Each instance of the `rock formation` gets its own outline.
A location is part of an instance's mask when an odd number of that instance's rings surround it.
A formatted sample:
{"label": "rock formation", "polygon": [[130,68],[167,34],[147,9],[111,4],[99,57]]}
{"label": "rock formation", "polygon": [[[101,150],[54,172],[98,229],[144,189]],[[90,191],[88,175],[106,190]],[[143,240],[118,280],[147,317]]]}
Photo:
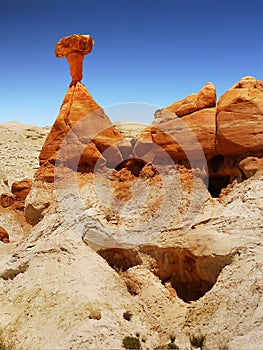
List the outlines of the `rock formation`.
{"label": "rock formation", "polygon": [[[185,232],[180,232],[175,219],[151,243],[127,249],[102,247],[96,252],[89,246],[89,239],[93,232],[100,229],[100,223],[107,220],[112,227],[123,227],[124,223],[113,213],[107,214],[99,209],[93,183],[87,183],[81,188],[88,196],[90,208],[94,209],[94,225],[86,227],[86,236],[82,239],[63,218],[54,201],[40,223],[34,227],[29,236],[24,240],[0,262],[0,288],[6,292],[0,294],[0,306],[4,317],[0,317],[0,326],[3,330],[2,341],[16,348],[34,350],[36,338],[40,349],[51,348],[62,349],[70,346],[75,349],[96,348],[122,348],[123,339],[128,336],[138,338],[143,350],[167,346],[171,334],[175,335],[175,344],[182,350],[190,350],[194,335],[205,338],[205,350],[219,349],[223,346],[233,350],[246,349],[248,342],[253,349],[259,349],[262,329],[262,285],[261,281],[262,259],[262,175],[258,173],[248,180],[232,187],[220,202],[208,199],[203,215],[194,227]],[[160,190],[159,182],[155,180],[148,196],[148,202],[157,204]],[[187,205],[188,196],[183,190],[182,209]],[[85,225],[85,215],[76,224]],[[141,236],[149,234],[142,225]],[[139,212],[140,220],[146,217],[146,213]],[[125,225],[132,225],[127,214]],[[139,200],[144,201],[144,194],[141,190]],[[72,202],[70,209],[74,210],[76,202]],[[132,213],[137,206],[130,207]],[[166,204],[172,203],[170,198]]]}
{"label": "rock formation", "polygon": [[249,178],[253,176],[259,171],[262,169],[263,169],[263,158],[255,157],[247,157],[240,161],[238,165],[241,170],[244,174],[246,178]]}
{"label": "rock formation", "polygon": [[94,43],[90,35],[75,34],[70,36],[63,38],[57,43],[55,53],[58,58],[66,57],[67,60],[70,66],[70,72],[72,79],[70,86],[75,85],[82,80],[82,66],[84,55],[88,54],[92,51],[92,47]]}
{"label": "rock formation", "polygon": [[[74,168],[76,165],[83,170],[92,168],[100,158],[102,162],[111,162],[122,161],[123,159],[118,147],[114,145],[123,140],[121,134],[115,129],[103,110],[93,99],[90,95],[85,86],[78,82],[76,85],[69,87],[61,107],[60,112],[47,138],[39,156],[40,162],[40,168],[37,172],[36,179],[52,182],[54,178],[54,169],[57,159],[58,152],[63,141],[68,143],[65,159],[60,160]],[[102,154],[111,145],[114,151],[111,155],[112,158],[105,159]],[[78,163],[74,164],[77,159]]]}
{"label": "rock formation", "polygon": [[145,129],[139,136],[133,150],[134,157],[144,157],[150,161],[154,161],[164,163],[183,160],[190,157],[196,160],[200,158],[204,157],[203,153],[206,155],[207,159],[212,158],[215,154],[215,134],[216,130],[215,117],[215,108],[207,108],[185,116],[179,119],[175,117],[173,113],[164,109],[158,113],[158,118],[153,122],[151,126]]}
{"label": "rock formation", "polygon": [[8,243],[10,242],[9,238],[9,234],[8,233],[3,227],[0,227],[0,241],[2,241],[4,243]]}
{"label": "rock formation", "polygon": [[[201,157],[204,151],[207,159],[211,158],[216,154],[215,149],[216,121],[216,92],[213,83],[207,83],[198,94],[193,94],[180,101],[176,102],[162,110],[155,113],[155,120],[152,125],[143,131],[139,137],[133,151],[134,157],[150,156],[149,151],[153,151],[155,154],[152,160],[161,161],[157,158],[167,158],[167,154],[172,160],[179,161],[190,157],[196,160]],[[160,146],[154,149],[153,144]],[[167,162],[167,160],[162,161]]]}
{"label": "rock formation", "polygon": [[179,117],[183,117],[184,116],[200,110],[203,109],[214,107],[216,106],[216,91],[215,87],[211,82],[207,82],[204,86],[198,93],[199,94],[192,94],[181,100],[180,100],[165,108],[175,114]]}
{"label": "rock formation", "polygon": [[[46,140],[39,157],[40,161],[40,168],[36,175],[36,179],[52,182],[54,178],[54,168],[56,161],[64,164],[70,167],[83,170],[92,169],[99,159],[104,164],[112,165],[111,163],[121,162],[123,158],[117,144],[121,147],[121,142],[124,139],[118,131],[114,127],[100,106],[94,100],[89,93],[85,86],[80,83],[82,76],[82,61],[85,54],[91,52],[93,41],[90,35],[73,35],[62,39],[56,44],[56,57],[67,57],[70,67],[72,78],[72,82],[66,94],[58,116]],[[65,159],[58,159],[58,153],[60,149],[60,157]],[[68,145],[61,147],[63,141]],[[109,148],[108,152],[102,155]]]}
{"label": "rock formation", "polygon": [[8,186],[8,180],[4,171],[3,172],[4,168],[2,164],[1,163],[0,182],[0,206],[3,207],[7,207],[13,204],[14,202],[14,197],[9,187]]}
{"label": "rock formation", "polygon": [[[114,167],[123,161],[129,154],[131,147],[130,141],[124,139],[120,132],[115,128],[103,110],[93,99],[84,85],[79,82],[80,74],[78,70],[78,74],[73,77],[74,84],[69,87],[62,104],[57,118],[46,139],[39,156],[39,161],[40,167],[36,173],[32,191],[26,201],[25,215],[29,223],[35,225],[43,217],[43,213],[49,207],[49,203],[53,197],[53,186],[55,172],[55,168],[66,167],[75,172],[85,173],[93,171],[95,165],[99,163],[101,168],[106,167]],[[57,44],[56,53],[59,58],[62,55],[70,56],[71,70],[80,69],[78,64],[73,64],[74,60],[90,51],[93,42],[90,36],[75,35],[63,39]]]}
{"label": "rock formation", "polygon": [[[43,146],[43,136],[47,131],[21,127],[20,141],[25,139],[18,156],[38,143],[42,148],[39,158],[40,167],[36,172],[32,185],[28,164],[35,168],[35,145],[31,156],[18,161],[26,164],[24,169],[16,173],[16,161],[10,157],[13,149],[7,139],[1,138],[0,156],[3,163],[0,174],[0,336],[0,348],[36,350],[41,349],[112,349],[131,348],[135,343],[137,349],[169,349],[190,350],[198,347],[207,350],[224,349],[235,350],[262,350],[263,319],[262,274],[262,216],[263,212],[262,127],[259,123],[262,83],[252,78],[244,78],[224,95],[215,107],[215,89],[209,82],[200,92],[157,112],[153,124],[144,129],[133,124],[114,126],[80,81],[81,50],[91,50],[91,37],[87,42],[82,38],[70,46],[71,40],[62,40],[63,52],[70,57],[73,82],[67,92],[59,114]],[[208,192],[205,182],[207,169],[199,167],[203,160],[208,163],[208,172],[211,184]],[[65,178],[58,170],[64,168],[70,170]],[[249,140],[245,140],[247,125],[251,126]],[[244,128],[238,129],[234,116]],[[65,48],[65,42],[69,44],[70,54]],[[227,151],[227,147],[232,147],[232,153]],[[189,154],[193,161],[187,163]],[[97,162],[101,171],[96,172]]]}
{"label": "rock formation", "polygon": [[262,129],[263,107],[263,82],[257,80],[253,77],[244,77],[223,95],[221,97],[217,106],[217,130],[216,145],[217,153],[223,155],[232,155],[250,152],[263,151],[263,138]]}
{"label": "rock formation", "polygon": [[154,161],[165,163],[178,162],[186,164],[187,159],[191,158],[197,161],[201,158],[203,152],[208,164],[208,168],[210,183],[210,190],[213,196],[218,196],[221,189],[236,179],[240,181],[249,175],[248,171],[243,171],[244,158],[253,156],[262,160],[263,145],[262,124],[262,117],[263,83],[252,77],[244,77],[221,97],[217,105],[215,88],[211,83],[207,83],[198,94],[193,94],[180,101],[176,102],[162,110],[156,112],[155,121],[140,134],[133,150],[134,157],[142,157]]}
{"label": "rock formation", "polygon": [[14,182],[12,185],[12,192],[16,199],[16,200],[20,201],[24,201],[26,198],[31,189],[32,185],[32,179],[22,179],[24,180]]}
{"label": "rock formation", "polygon": [[0,257],[2,258],[8,254],[22,238],[26,236],[31,229],[31,225],[26,222],[24,212],[25,200],[31,188],[32,181],[39,162],[38,157],[46,136],[50,129],[49,127],[39,127],[31,125],[27,125],[15,122],[0,124],[0,225],[8,234],[10,243],[6,244],[0,243]]}

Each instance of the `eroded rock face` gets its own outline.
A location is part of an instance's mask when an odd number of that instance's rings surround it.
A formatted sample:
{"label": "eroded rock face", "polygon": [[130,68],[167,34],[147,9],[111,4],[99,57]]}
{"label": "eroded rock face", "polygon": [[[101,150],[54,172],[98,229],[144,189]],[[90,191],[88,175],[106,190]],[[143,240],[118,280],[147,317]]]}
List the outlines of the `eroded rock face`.
{"label": "eroded rock face", "polygon": [[9,240],[9,235],[7,231],[2,227],[0,225],[0,241],[2,241],[3,243],[7,243],[11,242]]}
{"label": "eroded rock face", "polygon": [[23,180],[14,182],[12,185],[12,191],[13,195],[15,195],[16,200],[20,201],[24,201],[26,198],[31,189],[32,185],[32,179],[25,179]]}
{"label": "eroded rock face", "polygon": [[[0,209],[0,257],[5,256],[0,262],[0,303],[0,324],[4,337],[0,342],[14,348],[35,349],[35,343],[40,348],[67,348],[82,349],[91,348],[120,349],[126,336],[132,335],[142,342],[140,348],[145,349],[168,348],[167,339],[174,332],[179,349],[191,349],[189,335],[204,332],[206,350],[229,348],[234,350],[244,348],[249,344],[256,350],[262,333],[262,268],[262,228],[263,198],[262,155],[257,147],[248,150],[254,155],[227,155],[218,153],[215,142],[217,138],[216,123],[215,92],[211,84],[206,85],[198,94],[187,98],[174,107],[180,115],[178,119],[169,108],[157,113],[155,122],[143,131],[140,140],[134,145],[134,128],[126,140],[113,126],[103,111],[79,81],[82,56],[78,49],[65,55],[72,65],[72,77],[74,82],[67,92],[58,117],[40,154],[40,166],[29,195],[30,180],[14,182],[11,193],[7,186],[8,182],[4,176],[0,176],[2,194],[16,201],[26,201],[25,215],[30,225],[36,225],[27,237],[18,243],[15,250],[9,252],[9,233],[13,242],[14,228],[8,206]],[[220,177],[229,180],[250,178],[239,184],[235,182],[219,199],[212,199],[204,184],[205,169],[187,167],[180,163],[186,152],[198,160],[194,138],[185,133],[184,126],[188,127],[200,145],[209,163],[210,177],[217,181]],[[60,197],[55,191],[54,174],[55,165],[67,167],[76,176],[78,188],[77,196],[65,190]],[[97,162],[103,162],[107,181],[95,182],[91,171]],[[258,82],[252,78],[242,79],[237,89],[258,89]],[[245,115],[258,115],[252,107],[245,109]],[[166,153],[175,164],[164,163]],[[238,111],[232,113],[242,114],[242,108],[235,101]],[[103,191],[108,184],[108,192],[101,194],[96,185]],[[70,175],[62,186],[73,181]],[[158,166],[150,162],[158,160]],[[251,106],[260,102],[255,99]],[[77,206],[81,200],[84,206]],[[59,151],[65,146],[64,153]]]}
{"label": "eroded rock face", "polygon": [[263,107],[263,82],[251,77],[244,77],[222,96],[216,107],[216,96],[213,85],[209,83],[197,94],[190,95],[184,99],[173,104],[162,110],[155,111],[155,121],[141,132],[133,149],[133,157],[140,157],[149,162],[155,161],[165,165],[174,162],[184,163],[188,159],[197,161],[204,156],[208,165],[208,169],[210,184],[209,189],[213,196],[217,197],[222,189],[235,180],[239,182],[251,176],[262,167],[263,149],[263,131],[262,127]]}
{"label": "eroded rock face", "polygon": [[[51,202],[55,200],[53,183],[56,169],[57,178],[64,177],[63,168],[71,169],[72,174],[81,173],[85,173],[93,171],[95,166],[99,166],[103,169],[110,166],[114,167],[123,161],[123,155],[130,152],[131,143],[126,144],[122,135],[114,127],[100,106],[93,100],[85,86],[78,82],[76,85],[69,87],[61,107],[60,112],[44,144],[39,157],[40,167],[36,173],[32,189],[25,203],[25,214],[27,222],[34,226],[41,220],[48,209]],[[62,175],[58,174],[61,169]]]}
{"label": "eroded rock face", "polygon": [[[13,252],[8,251],[10,244],[0,243],[0,256],[6,256],[0,263],[0,289],[6,292],[0,294],[0,308],[4,317],[0,317],[0,328],[4,330],[6,344],[12,338],[14,348],[35,349],[36,340],[40,348],[121,348],[125,335],[140,333],[142,349],[166,348],[168,338],[174,331],[179,349],[190,349],[189,334],[198,334],[200,328],[206,337],[206,349],[213,350],[221,347],[237,349],[246,348],[248,340],[254,350],[262,330],[262,194],[261,153],[246,158],[242,154],[231,156],[217,155],[214,143],[216,132],[214,107],[205,108],[179,118],[191,128],[202,146],[209,163],[212,178],[251,178],[239,184],[235,183],[219,200],[211,198],[205,187],[203,169],[189,169],[181,165],[156,167],[150,159],[162,154],[152,149],[156,142],[176,158],[182,152],[171,138],[163,138],[158,123],[173,136],[180,135],[180,124],[174,124],[174,114],[166,110],[157,117],[154,126],[143,131],[146,150],[135,145],[137,157],[124,159],[124,152],[129,158],[129,150],[133,144],[131,133],[122,133],[128,135],[128,142],[119,135],[103,112],[81,84],[77,83],[68,90],[59,115],[41,153],[41,166],[26,201],[25,214],[30,224],[35,225],[29,236],[22,240]],[[65,206],[59,208],[53,182],[54,167],[57,161],[73,170],[79,159],[77,171],[79,197],[68,198],[68,192],[61,198]],[[108,206],[107,195],[100,197],[91,172],[86,173],[100,159],[105,164],[118,163],[114,170],[106,167],[106,171],[112,175],[109,179],[109,193],[119,200],[118,206]],[[112,235],[119,243],[120,233],[127,228],[127,236],[137,235],[133,247],[91,248],[95,233],[102,239]],[[11,197],[24,199],[28,183],[14,183]],[[67,135],[68,152],[65,165],[59,150]],[[0,223],[4,227],[11,227],[12,216],[8,224],[4,223],[2,213],[10,208],[1,208]],[[78,202],[81,198],[85,206],[83,213],[78,213]],[[184,136],[183,139],[193,153],[191,139]],[[69,222],[65,210],[75,219]],[[198,174],[198,182],[194,182],[194,173]],[[184,231],[186,221],[192,222]],[[4,176],[1,185],[7,186]],[[100,125],[106,125],[101,133]],[[139,151],[146,156],[142,160]],[[8,229],[13,239],[13,231]]]}
{"label": "eroded rock face", "polygon": [[25,200],[31,189],[32,183],[32,179],[25,179],[23,180],[16,181],[12,184],[11,188],[11,192],[10,189],[6,186],[4,187],[0,186],[0,206],[3,208],[10,208],[10,210],[18,210],[22,211],[24,210],[24,206]]}
{"label": "eroded rock face", "polygon": [[[174,103],[161,111],[157,111],[155,115],[155,120],[150,127],[146,128],[140,135],[140,140],[135,144],[134,151],[135,156],[142,156],[147,154],[150,162],[154,157],[150,155],[150,148],[156,153],[160,153],[153,148],[153,143],[159,146],[175,160],[185,157],[183,149],[188,152],[193,152],[195,148],[195,143],[190,132],[188,132],[182,127],[183,121],[197,139],[205,154],[208,160],[217,155],[230,156],[243,154],[249,152],[258,152],[263,150],[263,133],[262,128],[263,106],[263,82],[259,81],[252,77],[244,77],[221,97],[216,108],[216,93],[213,84],[207,83],[199,93],[190,95],[184,99]],[[180,120],[173,118],[173,112]],[[166,111],[172,112],[172,114],[167,113]]]}
{"label": "eroded rock face", "polygon": [[[54,167],[57,161],[77,170],[79,168],[84,169],[92,168],[100,158],[105,164],[108,162],[121,162],[123,159],[120,150],[115,144],[123,140],[121,134],[115,129],[103,110],[93,99],[83,84],[77,82],[76,86],[69,87],[61,107],[60,112],[46,140],[39,157],[40,161],[40,168],[37,172],[36,179],[45,181],[52,182],[54,178]],[[58,153],[63,142],[63,151],[60,151],[60,158],[58,161]],[[109,154],[101,155],[110,147]]]}
{"label": "eroded rock face", "polygon": [[[31,190],[26,199],[25,215],[30,225],[36,225],[27,239],[21,242],[16,251],[0,265],[0,287],[7,291],[20,290],[17,294],[11,292],[11,298],[0,294],[0,305],[7,318],[0,324],[17,345],[30,349],[38,338],[40,346],[81,348],[82,344],[92,347],[120,348],[124,337],[138,327],[145,330],[148,338],[142,348],[155,348],[167,340],[167,335],[176,330],[180,348],[190,348],[188,334],[194,332],[200,325],[206,329],[208,349],[213,349],[223,342],[215,338],[217,327],[227,335],[229,343],[236,340],[234,334],[237,328],[240,335],[246,334],[230,315],[245,311],[247,293],[250,297],[250,310],[262,305],[258,281],[253,279],[253,270],[262,264],[259,252],[262,216],[262,193],[258,192],[262,184],[260,151],[252,156],[221,155],[216,148],[217,132],[216,123],[215,90],[212,84],[207,84],[198,94],[190,96],[176,104],[157,113],[153,124],[141,132],[140,139],[135,142],[136,132],[118,132],[103,111],[80,82],[81,53],[73,52],[66,57],[74,63],[77,73],[72,72],[74,82],[67,92],[58,117],[40,153],[40,166]],[[235,184],[218,200],[213,200],[205,187],[204,180],[207,174],[205,169],[185,166],[184,161],[189,155],[199,161],[197,142],[206,160],[217,191],[217,181],[226,180],[225,187],[233,179],[243,180],[252,177],[243,184]],[[78,181],[78,196],[71,196],[66,190],[60,198],[55,191],[54,170],[56,165],[68,168]],[[14,183],[12,193],[15,198],[24,198],[27,184]],[[100,183],[90,171],[99,161],[106,176]],[[242,249],[254,250],[253,268],[249,268],[245,253],[239,257]],[[252,78],[240,83],[240,89],[254,89],[256,84]],[[250,272],[250,281],[237,291],[244,274],[243,270]],[[49,323],[45,324],[39,310],[47,311]],[[254,327],[253,316],[247,315],[243,329],[250,322]],[[241,292],[243,301],[235,306],[232,301],[238,299]],[[217,315],[217,295],[220,296],[221,309]],[[23,312],[18,315],[15,305],[18,301]],[[83,212],[79,211],[78,203],[81,199],[84,203]],[[108,192],[101,194],[97,186],[102,190],[108,185]],[[209,327],[214,327],[215,331],[209,335]],[[49,306],[56,303],[56,312]],[[46,341],[47,330],[52,336]],[[62,185],[72,180],[70,175]],[[224,310],[224,302],[229,306],[229,310]],[[80,303],[76,309],[76,295]],[[44,286],[39,286],[39,275]],[[225,293],[225,284],[231,293]],[[25,322],[25,309],[29,316]],[[260,315],[255,318],[259,325]],[[128,237],[120,236],[124,231]]]}
{"label": "eroded rock face", "polygon": [[262,129],[263,113],[263,82],[255,79],[254,77],[244,77],[223,95],[221,97],[217,106],[217,125],[216,148],[217,152],[222,155],[231,155],[249,152],[263,151],[263,133]]}
{"label": "eroded rock face", "polygon": [[259,171],[263,169],[263,158],[255,157],[248,157],[246,158],[245,158],[239,163],[239,167],[243,172],[247,178],[249,178],[251,177]]}
{"label": "eroded rock face", "polygon": [[155,113],[155,121],[139,135],[138,140],[135,144],[133,151],[135,157],[143,157],[148,161],[155,161],[167,164],[172,162],[173,160],[177,161],[184,160],[190,157],[198,161],[205,155],[210,159],[215,153],[216,114],[215,104],[216,106],[216,91],[214,85],[209,82],[200,90],[198,94],[192,94],[183,99]]}
{"label": "eroded rock face", "polygon": [[215,107],[216,105],[216,90],[214,86],[211,82],[207,82],[204,86],[199,92],[198,94],[192,94],[181,100],[174,103],[166,108],[168,110],[174,113],[179,117],[190,114],[199,110],[206,108]]}
{"label": "eroded rock face", "polygon": [[8,186],[8,180],[4,171],[4,168],[2,164],[0,164],[0,206],[5,208],[13,204],[14,202],[14,197],[11,192]]}
{"label": "eroded rock face", "polygon": [[177,118],[174,114],[165,109],[159,112],[158,116],[151,126],[145,129],[139,136],[133,150],[134,157],[145,157],[149,161],[158,160],[170,157],[174,160],[186,159],[190,157],[197,160],[204,156],[204,153],[208,158],[215,155],[215,144],[216,122],[215,116],[216,112],[215,108],[206,108],[192,113],[181,118]]}
{"label": "eroded rock face", "polygon": [[101,249],[98,253],[108,262],[111,267],[125,271],[134,266],[143,264],[143,260],[152,261],[154,268],[153,273],[159,277],[164,285],[168,280],[179,298],[187,302],[199,299],[215,284],[217,278],[224,266],[230,264],[232,258],[231,254],[221,255],[212,254],[212,256],[196,256],[187,249],[172,247],[163,247],[142,245],[139,250],[111,249]]}
{"label": "eroded rock face", "polygon": [[[30,190],[33,176],[38,165],[38,156],[46,136],[50,128],[48,127],[42,128],[31,125],[27,125],[15,122],[0,124],[0,216],[0,225],[9,234],[9,239],[5,233],[0,244],[0,260],[4,257],[28,234],[31,229],[31,225],[26,222],[24,212],[25,200]],[[10,244],[2,244],[8,240]]]}
{"label": "eroded rock face", "polygon": [[50,131],[50,127],[41,127],[14,122],[9,122],[0,124],[0,169],[5,173],[4,178],[0,175],[3,179],[3,183],[11,189],[13,183],[27,178],[32,179],[39,166],[39,154],[43,146],[45,139]]}
{"label": "eroded rock face", "polygon": [[[252,330],[258,333],[261,328],[262,295],[261,291],[262,249],[261,235],[262,211],[262,176],[257,175],[231,190],[224,203],[209,201],[205,217],[186,232],[181,232],[173,222],[151,243],[128,249],[122,248],[103,249],[99,251],[100,256],[83,243],[84,239],[56,212],[46,214],[41,223],[34,228],[28,238],[23,240],[12,254],[0,263],[0,287],[7,292],[0,294],[0,305],[6,317],[0,319],[1,326],[9,338],[13,340],[16,348],[34,349],[36,336],[39,340],[40,348],[48,347],[52,348],[63,347],[81,348],[80,340],[91,348],[121,348],[122,339],[128,334],[133,334],[138,331],[146,334],[146,343],[142,343],[142,349],[153,349],[166,342],[171,332],[175,332],[177,345],[184,349],[191,349],[188,334],[196,334],[199,328],[205,336],[208,350],[219,349],[224,337],[225,345],[234,342]],[[103,218],[102,213],[99,209],[96,226],[86,226],[87,240],[99,228]],[[158,186],[151,190],[152,200],[156,202]],[[84,191],[88,194],[88,198],[92,201],[91,183]],[[147,237],[147,232],[142,225],[140,234]],[[48,322],[43,322],[43,311],[47,313]],[[82,216],[78,224],[85,223],[85,216]],[[132,315],[129,321],[123,315],[128,313]],[[52,337],[46,340],[47,328]],[[21,312],[17,313],[17,302],[19,302]],[[98,202],[94,199],[92,206],[96,208]],[[116,219],[114,226],[123,224]],[[141,191],[141,202],[146,194]],[[56,309],[51,307],[56,302]],[[256,342],[251,338],[251,345]]]}

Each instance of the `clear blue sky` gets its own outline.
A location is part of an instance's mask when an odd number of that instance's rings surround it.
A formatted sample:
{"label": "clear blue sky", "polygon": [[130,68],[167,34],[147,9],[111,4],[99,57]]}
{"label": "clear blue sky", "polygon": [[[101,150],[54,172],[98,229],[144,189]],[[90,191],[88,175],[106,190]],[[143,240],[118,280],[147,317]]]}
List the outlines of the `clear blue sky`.
{"label": "clear blue sky", "polygon": [[[62,37],[76,33],[92,34],[95,43],[92,54],[85,57],[83,81],[96,101],[103,107],[111,104],[129,102],[142,102],[164,107],[189,94],[196,92],[209,80],[216,85],[218,97],[243,76],[252,74],[258,79],[263,80],[263,4],[261,0],[240,1],[234,0],[211,1],[203,0],[76,0],[0,0],[0,50],[1,69],[0,92],[1,99],[0,110],[0,122],[13,120],[40,125],[51,125],[56,117],[70,80],[69,70],[65,59],[57,59],[54,54],[55,43]],[[141,120],[139,116],[133,116],[143,122],[151,122],[151,120]]]}

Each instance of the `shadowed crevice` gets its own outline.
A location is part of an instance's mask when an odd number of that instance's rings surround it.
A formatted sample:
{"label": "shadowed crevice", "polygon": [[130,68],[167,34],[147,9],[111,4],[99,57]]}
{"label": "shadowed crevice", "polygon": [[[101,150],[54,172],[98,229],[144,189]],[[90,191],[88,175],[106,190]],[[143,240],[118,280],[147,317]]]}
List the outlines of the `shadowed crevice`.
{"label": "shadowed crevice", "polygon": [[204,296],[215,284],[219,275],[224,267],[232,262],[232,254],[220,255],[210,255],[198,256],[194,255],[191,251],[185,248],[171,247],[166,248],[149,245],[140,247],[139,251],[132,249],[102,249],[98,252],[109,264],[113,268],[118,272],[125,271],[131,267],[142,264],[145,256],[145,258],[152,261],[152,266],[151,271],[158,276],[163,284],[169,282],[176,292],[177,296],[185,302],[195,301]]}

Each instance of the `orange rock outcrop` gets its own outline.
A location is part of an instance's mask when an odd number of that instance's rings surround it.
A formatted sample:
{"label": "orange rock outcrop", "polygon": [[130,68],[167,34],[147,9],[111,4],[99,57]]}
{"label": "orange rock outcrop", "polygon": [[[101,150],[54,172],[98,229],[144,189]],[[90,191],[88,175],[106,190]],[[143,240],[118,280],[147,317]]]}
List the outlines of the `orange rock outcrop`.
{"label": "orange rock outcrop", "polygon": [[[54,177],[54,169],[56,161],[65,163],[65,165],[74,169],[78,162],[78,169],[92,169],[99,159],[106,164],[110,165],[111,162],[120,163],[123,159],[120,150],[115,144],[123,140],[123,136],[115,129],[103,110],[94,100],[89,93],[85,86],[78,82],[76,85],[69,87],[61,107],[60,112],[44,144],[39,157],[40,161],[40,168],[37,172],[36,179],[52,182]],[[67,153],[63,159],[58,159],[58,153],[63,141],[67,143]],[[106,152],[110,146],[110,152]]]}
{"label": "orange rock outcrop", "polygon": [[256,80],[254,77],[244,77],[224,94],[220,99],[217,106],[217,126],[216,145],[217,153],[223,155],[233,155],[248,152],[263,151],[263,81]]}
{"label": "orange rock outcrop", "polygon": [[[61,39],[56,46],[56,57],[66,57],[70,65],[72,81],[63,101],[59,114],[47,138],[40,155],[40,168],[37,172],[35,179],[53,183],[55,166],[62,164],[74,170],[83,172],[92,171],[97,164],[120,171],[124,168],[131,171],[130,166],[134,169],[139,165],[139,170],[132,175],[137,176],[144,165],[153,162],[160,164],[182,163],[188,166],[189,157],[197,163],[205,159],[208,163],[209,176],[219,189],[223,182],[228,183],[235,178],[240,179],[261,166],[261,162],[263,147],[262,119],[263,115],[263,82],[251,77],[244,77],[224,94],[216,105],[216,89],[211,82],[206,83],[197,94],[192,94],[155,113],[155,119],[151,125],[142,131],[137,139],[129,140],[124,138],[121,134],[112,124],[102,108],[96,103],[87,90],[80,82],[82,78],[82,63],[84,55],[90,53],[94,43],[91,36],[78,34]],[[253,163],[242,160],[250,156],[254,157]]]}
{"label": "orange rock outcrop", "polygon": [[[201,156],[200,147],[201,146],[206,156],[210,159],[215,153],[216,117],[216,92],[213,83],[207,83],[198,94],[193,94],[188,96],[184,99],[174,103],[160,111],[156,111],[155,120],[152,125],[143,131],[135,145],[133,152],[135,157],[146,157],[148,161],[159,160],[169,155],[173,160],[185,159],[189,156],[198,158]],[[159,147],[153,147],[153,143]]]}
{"label": "orange rock outcrop", "polygon": [[30,179],[22,179],[24,180],[17,181],[12,184],[12,193],[15,197],[16,201],[19,201],[24,202],[32,186],[32,180]]}
{"label": "orange rock outcrop", "polygon": [[[194,154],[197,145],[194,139],[196,137],[208,161],[216,155],[225,156],[259,152],[263,150],[263,133],[262,129],[263,111],[263,82],[259,81],[252,77],[244,77],[224,94],[216,106],[216,93],[213,84],[208,83],[202,88],[198,94],[192,94],[156,113],[156,120],[140,134],[140,138],[136,143],[133,151],[134,157],[146,157],[150,161],[165,154],[161,149],[167,153],[175,161],[185,158],[190,154]],[[153,147],[153,144],[160,146],[161,148]]]}
{"label": "orange rock outcrop", "polygon": [[174,113],[179,117],[181,117],[187,115],[205,108],[215,107],[216,105],[216,91],[215,87],[211,82],[207,82],[204,86],[199,92],[198,94],[192,94],[181,100],[174,103],[166,108],[168,110]]}
{"label": "orange rock outcrop", "polygon": [[114,127],[102,108],[93,99],[84,85],[80,81],[82,77],[82,61],[85,54],[90,53],[94,42],[90,35],[84,35],[77,34],[61,39],[56,46],[56,57],[66,57],[70,65],[70,69],[72,77],[72,81],[63,101],[59,114],[44,144],[39,157],[40,163],[40,167],[36,174],[36,179],[48,182],[53,182],[55,166],[61,164],[73,169],[86,172],[94,168],[95,165],[99,160],[101,165],[113,166],[123,161],[122,152],[127,154],[130,144],[124,141],[124,137]]}

